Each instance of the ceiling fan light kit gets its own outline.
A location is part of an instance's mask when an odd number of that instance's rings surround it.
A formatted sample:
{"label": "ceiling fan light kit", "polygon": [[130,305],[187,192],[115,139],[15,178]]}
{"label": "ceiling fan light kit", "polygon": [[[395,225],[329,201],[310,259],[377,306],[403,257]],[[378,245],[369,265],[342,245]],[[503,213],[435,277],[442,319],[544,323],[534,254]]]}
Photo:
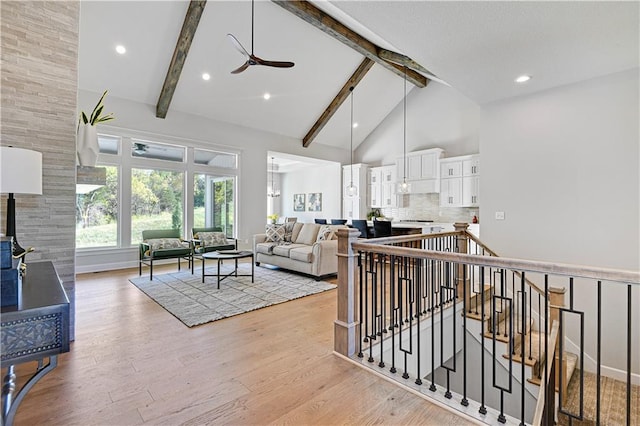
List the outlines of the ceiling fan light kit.
{"label": "ceiling fan light kit", "polygon": [[254,55],[254,0],[252,0],[251,5],[252,5],[251,16],[251,53],[248,53],[236,37],[229,33],[227,35],[234,46],[246,59],[246,62],[239,67],[230,72],[233,74],[238,74],[242,72],[252,65],[260,65],[281,68],[292,68],[295,64],[289,61],[275,61],[265,60]]}

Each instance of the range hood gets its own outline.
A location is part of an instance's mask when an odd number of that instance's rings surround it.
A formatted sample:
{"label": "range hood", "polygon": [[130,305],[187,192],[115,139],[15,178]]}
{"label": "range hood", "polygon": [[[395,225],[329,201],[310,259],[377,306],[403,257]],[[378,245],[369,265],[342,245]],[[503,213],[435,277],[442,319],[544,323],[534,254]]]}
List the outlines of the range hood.
{"label": "range hood", "polygon": [[86,194],[99,188],[106,185],[106,167],[101,167],[77,166],[76,194]]}

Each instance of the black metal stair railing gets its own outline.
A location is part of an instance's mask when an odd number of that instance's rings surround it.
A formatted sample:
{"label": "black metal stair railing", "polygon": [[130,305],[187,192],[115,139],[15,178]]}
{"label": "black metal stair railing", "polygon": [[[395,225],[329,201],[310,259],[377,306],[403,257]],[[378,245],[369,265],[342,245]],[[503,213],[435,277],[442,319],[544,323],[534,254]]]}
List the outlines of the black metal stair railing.
{"label": "black metal stair railing", "polygon": [[[356,355],[365,364],[386,372],[399,382],[417,387],[422,392],[468,413],[471,404],[476,407],[477,418],[487,422],[531,424],[539,403],[553,404],[556,384],[548,380],[550,365],[559,370],[557,412],[577,420],[585,419],[582,383],[585,365],[585,317],[592,307],[574,304],[577,281],[583,290],[597,281],[597,372],[598,382],[596,416],[600,416],[601,335],[602,331],[601,291],[603,281],[612,286],[622,283],[628,287],[627,362],[627,424],[631,424],[631,327],[632,292],[640,290],[637,274],[623,272],[613,275],[595,268],[582,269],[520,260],[499,258],[474,237],[464,232],[398,237],[352,242],[355,261]],[[569,379],[565,374],[570,360],[564,352],[566,342],[579,341],[578,350],[580,403],[577,411],[565,404],[566,385]],[[554,314],[559,322],[559,347],[556,352],[557,364],[546,359],[550,343],[548,339]],[[569,305],[565,308],[550,302],[551,282],[555,287],[567,284]],[[552,423],[553,415],[546,415],[540,424]],[[579,317],[579,327],[575,328],[569,316]],[[555,411],[555,407],[546,406],[546,411]]]}

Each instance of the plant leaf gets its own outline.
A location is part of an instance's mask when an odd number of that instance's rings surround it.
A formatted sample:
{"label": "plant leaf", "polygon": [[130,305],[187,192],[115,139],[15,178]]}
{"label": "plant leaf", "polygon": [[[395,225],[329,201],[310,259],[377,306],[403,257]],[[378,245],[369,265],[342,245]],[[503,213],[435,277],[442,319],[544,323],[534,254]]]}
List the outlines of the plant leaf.
{"label": "plant leaf", "polygon": [[91,126],[92,125],[93,125],[97,122],[104,107],[105,106],[101,106],[96,110],[94,111],[90,119]]}
{"label": "plant leaf", "polygon": [[87,124],[88,123],[88,119],[85,113],[86,112],[81,112],[81,117],[84,124]]}

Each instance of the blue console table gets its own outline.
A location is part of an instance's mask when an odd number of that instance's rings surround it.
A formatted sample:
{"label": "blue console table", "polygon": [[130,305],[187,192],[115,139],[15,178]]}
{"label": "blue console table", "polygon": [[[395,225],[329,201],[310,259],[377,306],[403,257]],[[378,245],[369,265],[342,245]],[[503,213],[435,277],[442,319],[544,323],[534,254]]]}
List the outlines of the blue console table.
{"label": "blue console table", "polygon": [[[3,424],[7,426],[12,425],[14,417],[20,403],[28,391],[44,376],[56,367],[58,354],[69,351],[69,332],[70,310],[69,300],[51,261],[28,263],[22,282],[21,297],[17,305],[2,307],[0,318],[0,343],[1,367],[6,369],[2,390],[2,412]],[[15,364],[37,360],[36,371],[21,388],[16,391]]]}

